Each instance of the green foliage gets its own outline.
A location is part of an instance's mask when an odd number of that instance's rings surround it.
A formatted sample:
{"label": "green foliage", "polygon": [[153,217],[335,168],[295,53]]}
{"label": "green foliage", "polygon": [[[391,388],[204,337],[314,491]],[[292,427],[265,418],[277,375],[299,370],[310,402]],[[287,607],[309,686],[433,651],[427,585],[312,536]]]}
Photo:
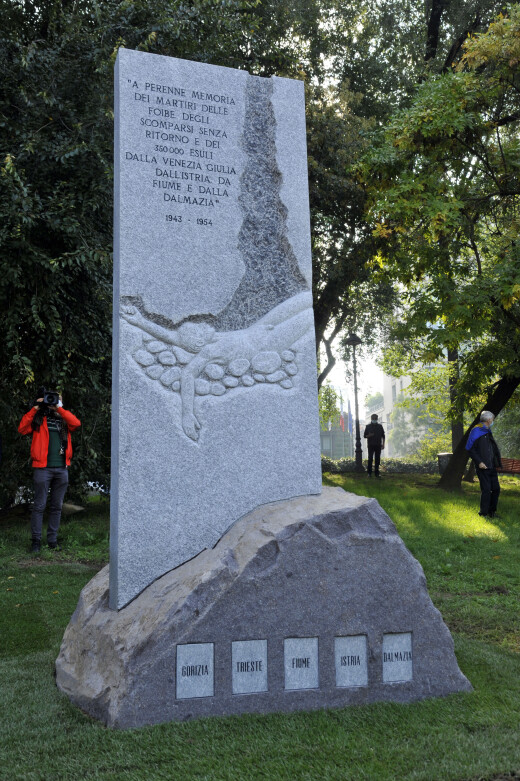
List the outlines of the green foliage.
{"label": "green foliage", "polygon": [[[317,342],[329,349],[334,339],[340,334],[357,329],[366,347],[375,343],[384,315],[390,311],[393,300],[393,289],[386,279],[373,280],[369,262],[377,246],[366,218],[366,194],[356,169],[359,158],[367,151],[369,141],[368,135],[373,125],[372,119],[359,115],[360,97],[344,86],[324,86],[311,84],[307,85],[307,128],[313,268],[313,288]],[[332,368],[332,356],[328,353],[328,363],[320,377],[320,384],[324,380],[327,368]]]}
{"label": "green foliage", "polygon": [[424,411],[423,405],[419,403],[410,407],[405,406],[403,395],[401,393],[397,399],[392,412],[391,419],[392,427],[388,434],[388,439],[392,446],[393,451],[400,457],[405,457],[417,454],[419,445],[420,438],[423,428],[423,421],[421,421],[421,415]]}
{"label": "green foliage", "polygon": [[338,425],[340,413],[339,404],[340,398],[333,386],[326,382],[320,389],[318,395],[319,407],[320,425],[322,430],[329,430],[329,423],[333,426]]}
{"label": "green foliage", "polygon": [[[444,362],[414,369],[410,374],[411,382],[398,397],[392,416],[392,430],[388,437],[398,453],[414,455],[423,460],[435,460],[439,452],[451,452],[450,400],[448,385],[450,366]],[[390,367],[391,363],[389,356],[385,356],[384,364]]]}
{"label": "green foliage", "polygon": [[113,65],[118,46],[234,65],[240,49],[256,27],[251,12],[257,2],[230,0],[196,0],[189,4],[169,0],[130,2],[82,0],[76,3],[3,3],[0,15],[0,66],[3,74],[0,95],[0,334],[0,416],[4,458],[0,474],[0,507],[12,501],[19,486],[30,482],[30,470],[25,466],[29,449],[16,432],[17,425],[38,384],[62,389],[65,403],[84,423],[72,440],[76,453],[71,470],[71,496],[83,490],[87,480],[109,483],[111,355],[113,92]]}
{"label": "green foliage", "polygon": [[520,459],[520,393],[517,391],[506,408],[500,414],[496,419],[493,429],[493,434],[499,445],[502,455],[506,457]]}
{"label": "green foliage", "polygon": [[384,400],[383,394],[380,392],[370,395],[365,396],[365,402],[366,408],[370,411],[371,408],[376,407],[383,404]]}
{"label": "green foliage", "polygon": [[[340,3],[324,7],[322,28],[328,32],[330,69],[329,88],[325,105],[318,105],[319,126],[314,128],[312,106],[308,110],[316,327],[318,340],[327,350],[328,363],[320,376],[321,382],[333,363],[332,342],[338,336],[355,330],[363,340],[365,354],[377,348],[385,334],[385,322],[400,293],[394,286],[395,276],[378,274],[373,261],[386,242],[385,232],[372,231],[373,215],[367,214],[367,198],[371,199],[370,182],[358,163],[359,157],[369,151],[369,159],[389,163],[385,171],[378,168],[373,186],[377,194],[393,180],[394,149],[381,150],[374,142],[374,129],[392,121],[394,109],[410,105],[418,85],[432,73],[438,73],[460,60],[462,43],[468,32],[486,29],[494,14],[501,9],[502,3],[491,0],[463,3],[452,0],[425,4],[416,0],[367,0],[362,3]],[[351,351],[340,338],[340,354],[349,366]],[[314,171],[313,158],[325,162]],[[323,170],[327,173],[322,186],[318,177]],[[414,188],[413,174],[406,186]],[[315,138],[319,145],[315,153]]]}
{"label": "green foliage", "polygon": [[[434,475],[438,474],[438,462],[435,454],[435,459],[428,460],[419,458],[419,456],[411,458],[389,458],[383,457],[381,461],[381,473],[418,474],[427,474]],[[321,458],[322,472],[327,472],[333,474],[339,474],[356,472],[356,465],[355,458],[343,458],[335,460],[322,455]],[[366,459],[364,462],[365,469],[368,463]]]}
{"label": "green foliage", "polygon": [[465,45],[458,67],[423,81],[410,105],[394,115],[373,150],[366,156],[363,170],[372,179],[370,212],[375,234],[381,241],[380,251],[374,261],[374,274],[390,277],[400,283],[402,305],[388,332],[396,363],[428,364],[444,358],[446,349],[458,350],[457,399],[453,399],[450,418],[455,419],[462,405],[469,409],[499,377],[520,377],[520,250],[519,233],[520,151],[518,136],[520,105],[517,82],[520,6],[513,5],[507,18],[500,17],[485,34],[472,37]]}

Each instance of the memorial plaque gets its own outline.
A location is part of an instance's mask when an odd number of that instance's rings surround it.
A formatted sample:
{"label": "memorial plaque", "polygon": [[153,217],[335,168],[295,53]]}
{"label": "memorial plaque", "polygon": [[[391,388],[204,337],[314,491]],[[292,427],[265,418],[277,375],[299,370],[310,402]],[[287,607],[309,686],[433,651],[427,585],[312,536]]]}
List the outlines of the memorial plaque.
{"label": "memorial plaque", "polygon": [[258,692],[264,692],[268,690],[267,679],[267,640],[251,640],[249,641],[237,641],[232,643],[232,684],[233,694],[246,694]]}
{"label": "memorial plaque", "polygon": [[383,683],[412,681],[413,677],[412,642],[412,633],[396,633],[394,634],[384,634],[383,639],[382,653],[383,655]]}
{"label": "memorial plaque", "polygon": [[318,637],[313,638],[289,638],[284,640],[285,690],[301,689],[309,689],[318,688],[319,684],[318,651]]}
{"label": "memorial plaque", "polygon": [[[321,496],[300,497],[258,508],[233,525],[214,548],[161,577],[121,611],[107,610],[108,566],[101,570],[84,588],[64,638],[56,665],[56,686],[84,711],[112,726],[121,728],[229,714],[287,712],[304,709],[331,708],[382,701],[409,702],[472,689],[459,669],[450,632],[429,597],[422,568],[405,547],[392,522],[375,500],[348,493],[337,487],[325,487]],[[180,700],[172,694],[173,669],[177,669]],[[267,645],[268,685],[258,680],[263,673]],[[214,697],[211,682],[213,650],[215,661]],[[412,672],[411,651],[420,655]],[[337,636],[346,633],[346,610],[352,636]],[[368,659],[368,683],[363,656]]]}
{"label": "memorial plaque", "polygon": [[176,695],[177,699],[209,697],[214,696],[214,643],[193,643],[177,646],[176,681],[177,679]]}
{"label": "memorial plaque", "polygon": [[264,503],[321,492],[321,475],[314,328],[311,287],[311,263],[303,82],[281,78],[260,78],[241,71],[120,48],[116,68],[115,109],[114,311],[110,606],[119,610],[159,576],[213,546],[234,521]]}
{"label": "memorial plaque", "polygon": [[368,685],[367,650],[367,639],[365,635],[357,635],[357,636],[335,637],[335,657],[336,685],[339,687],[360,687]]}

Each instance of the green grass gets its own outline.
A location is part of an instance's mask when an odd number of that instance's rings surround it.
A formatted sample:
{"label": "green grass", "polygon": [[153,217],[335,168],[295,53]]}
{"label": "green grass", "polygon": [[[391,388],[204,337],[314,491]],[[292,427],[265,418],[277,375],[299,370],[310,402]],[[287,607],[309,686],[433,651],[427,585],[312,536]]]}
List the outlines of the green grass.
{"label": "green grass", "polygon": [[491,522],[478,517],[478,486],[466,486],[460,495],[447,495],[434,487],[435,480],[426,476],[391,475],[378,482],[349,475],[328,475],[323,482],[377,498],[395,522],[404,541],[423,565],[432,597],[453,633],[459,665],[474,685],[474,692],[407,705],[383,704],[311,713],[221,718],[121,732],[106,729],[80,712],[54,686],[53,667],[63,632],[76,605],[80,589],[107,559],[108,507],[104,501],[90,502],[86,511],[69,517],[62,523],[62,552],[34,557],[27,553],[30,534],[27,514],[23,509],[0,518],[0,751],[0,778],[9,781],[109,780],[260,779],[353,779],[407,779],[463,781],[520,777],[520,512],[520,480],[502,478],[501,519]]}

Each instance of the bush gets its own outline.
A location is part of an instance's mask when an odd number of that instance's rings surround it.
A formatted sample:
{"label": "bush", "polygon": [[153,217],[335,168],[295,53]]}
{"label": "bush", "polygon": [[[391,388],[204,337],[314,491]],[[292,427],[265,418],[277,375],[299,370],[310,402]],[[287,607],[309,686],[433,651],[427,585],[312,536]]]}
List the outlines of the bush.
{"label": "bush", "polygon": [[[432,461],[420,462],[416,460],[409,460],[389,458],[385,458],[381,463],[381,472],[388,473],[430,474],[438,474],[438,466],[437,461]],[[340,473],[355,472],[355,458],[343,458],[335,461],[322,455],[321,460],[322,472]],[[368,461],[364,459],[363,464],[366,470]]]}

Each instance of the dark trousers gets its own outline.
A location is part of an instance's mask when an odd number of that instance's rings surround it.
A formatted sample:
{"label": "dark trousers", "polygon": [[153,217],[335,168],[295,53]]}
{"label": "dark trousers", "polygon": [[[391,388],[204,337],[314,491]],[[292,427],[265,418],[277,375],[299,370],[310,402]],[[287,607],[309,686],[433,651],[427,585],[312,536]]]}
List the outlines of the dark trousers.
{"label": "dark trousers", "polygon": [[500,487],[497,472],[495,468],[481,469],[477,467],[476,471],[479,479],[481,491],[480,510],[480,515],[488,515],[496,511],[500,492]]}
{"label": "dark trousers", "polygon": [[47,543],[56,543],[60,524],[62,507],[69,480],[68,471],[66,467],[33,468],[33,481],[35,494],[33,508],[31,516],[31,531],[33,540],[41,540],[43,515],[47,502],[48,494],[50,488],[50,500],[47,533]]}
{"label": "dark trousers", "polygon": [[367,469],[369,476],[372,471],[372,464],[375,455],[375,465],[374,463],[375,471],[375,476],[379,475],[379,471],[381,451],[381,446],[368,445],[368,465]]}

